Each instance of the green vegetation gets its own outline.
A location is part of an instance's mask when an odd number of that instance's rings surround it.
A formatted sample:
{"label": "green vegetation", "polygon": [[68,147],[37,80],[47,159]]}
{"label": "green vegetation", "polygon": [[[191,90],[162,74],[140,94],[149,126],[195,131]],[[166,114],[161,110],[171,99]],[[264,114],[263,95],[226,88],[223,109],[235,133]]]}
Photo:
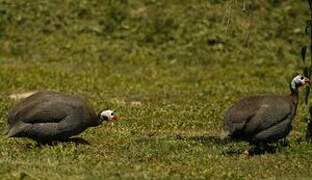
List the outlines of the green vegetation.
{"label": "green vegetation", "polygon": [[278,148],[277,154],[265,154],[247,158],[240,153],[248,146],[243,142],[225,144],[218,139],[223,123],[223,114],[232,103],[243,96],[259,94],[289,94],[288,84],[294,72],[302,72],[302,64],[300,60],[300,48],[309,41],[304,34],[305,20],[310,17],[308,3],[304,0],[269,0],[255,1],[233,0],[104,0],[0,0],[0,129],[4,131],[6,124],[6,116],[9,109],[15,102],[8,97],[10,94],[43,89],[50,89],[83,96],[98,110],[107,107],[118,108],[121,121],[88,130],[80,135],[92,145],[61,143],[55,146],[38,147],[35,142],[25,139],[7,139],[1,135],[0,156],[0,173],[1,179],[27,178],[32,179],[101,179],[105,178],[118,179],[205,179],[210,177],[234,179],[269,178],[279,177],[285,179],[312,177],[312,145],[305,141],[308,112],[302,96],[293,130],[288,138],[288,147]]}

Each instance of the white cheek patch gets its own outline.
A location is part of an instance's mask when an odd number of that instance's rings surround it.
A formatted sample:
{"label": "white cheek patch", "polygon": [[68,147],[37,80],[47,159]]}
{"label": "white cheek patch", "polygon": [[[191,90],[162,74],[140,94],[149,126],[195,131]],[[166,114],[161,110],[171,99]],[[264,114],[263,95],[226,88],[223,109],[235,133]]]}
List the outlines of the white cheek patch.
{"label": "white cheek patch", "polygon": [[301,75],[296,76],[292,81],[291,84],[291,88],[295,90],[296,89],[300,86],[306,84],[304,77]]}
{"label": "white cheek patch", "polygon": [[296,79],[294,79],[291,83],[291,87],[292,89],[296,89]]}
{"label": "white cheek patch", "polygon": [[108,118],[108,119],[112,119],[114,117],[110,114],[115,113],[111,110],[106,110],[101,113],[102,118],[104,116]]}

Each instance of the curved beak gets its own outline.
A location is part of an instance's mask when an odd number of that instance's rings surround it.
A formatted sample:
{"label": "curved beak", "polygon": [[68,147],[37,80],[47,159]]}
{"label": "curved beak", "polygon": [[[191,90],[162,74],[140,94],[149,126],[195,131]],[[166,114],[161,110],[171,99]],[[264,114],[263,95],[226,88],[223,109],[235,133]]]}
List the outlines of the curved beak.
{"label": "curved beak", "polygon": [[311,85],[311,83],[310,79],[305,77],[304,80],[305,84],[307,84]]}
{"label": "curved beak", "polygon": [[118,116],[116,115],[113,116],[113,117],[107,120],[108,123],[113,122],[118,120]]}

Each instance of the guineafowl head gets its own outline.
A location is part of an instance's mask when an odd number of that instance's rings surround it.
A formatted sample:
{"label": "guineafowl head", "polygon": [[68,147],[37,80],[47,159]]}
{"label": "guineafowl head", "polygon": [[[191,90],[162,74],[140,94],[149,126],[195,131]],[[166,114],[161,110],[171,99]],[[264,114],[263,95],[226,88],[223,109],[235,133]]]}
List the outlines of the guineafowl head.
{"label": "guineafowl head", "polygon": [[102,122],[104,121],[108,122],[112,122],[118,120],[118,116],[116,114],[113,110],[107,109],[109,110],[104,110],[99,113],[98,116],[99,120]]}
{"label": "guineafowl head", "polygon": [[304,76],[299,74],[300,75],[296,75],[292,80],[290,84],[291,94],[296,95],[298,94],[298,88],[303,86],[307,84],[310,84],[310,79]]}
{"label": "guineafowl head", "polygon": [[291,88],[295,90],[296,89],[304,85],[309,84],[310,84],[310,79],[304,76],[299,74],[300,75],[296,75],[293,79],[291,83]]}

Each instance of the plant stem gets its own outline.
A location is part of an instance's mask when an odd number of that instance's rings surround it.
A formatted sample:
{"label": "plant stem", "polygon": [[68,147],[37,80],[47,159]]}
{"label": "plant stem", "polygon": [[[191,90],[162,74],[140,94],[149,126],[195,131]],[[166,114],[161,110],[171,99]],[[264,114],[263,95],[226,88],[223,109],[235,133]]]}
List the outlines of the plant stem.
{"label": "plant stem", "polygon": [[[310,67],[310,73],[312,69],[312,0],[308,0],[309,4],[310,14],[310,20],[309,24],[310,32],[310,56],[311,60]],[[312,73],[308,74],[310,75],[309,79],[310,77],[311,79],[311,75]]]}

